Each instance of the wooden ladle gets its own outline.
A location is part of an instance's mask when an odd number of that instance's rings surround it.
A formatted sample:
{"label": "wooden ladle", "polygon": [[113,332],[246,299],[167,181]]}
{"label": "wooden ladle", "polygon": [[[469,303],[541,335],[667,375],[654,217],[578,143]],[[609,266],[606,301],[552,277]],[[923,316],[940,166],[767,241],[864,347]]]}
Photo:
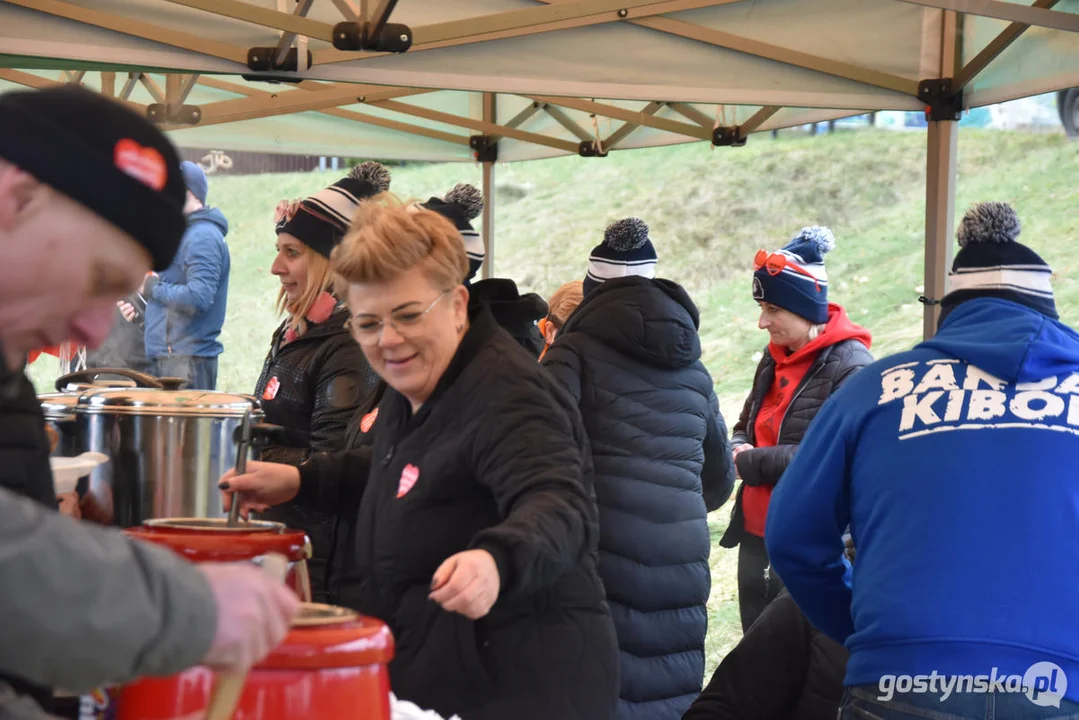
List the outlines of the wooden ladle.
{"label": "wooden ladle", "polygon": [[[232,720],[244,687],[248,673],[246,669],[217,673],[205,716],[206,720]],[[282,554],[271,553],[262,557],[262,570],[279,582],[284,583],[287,576],[288,566],[288,560]]]}

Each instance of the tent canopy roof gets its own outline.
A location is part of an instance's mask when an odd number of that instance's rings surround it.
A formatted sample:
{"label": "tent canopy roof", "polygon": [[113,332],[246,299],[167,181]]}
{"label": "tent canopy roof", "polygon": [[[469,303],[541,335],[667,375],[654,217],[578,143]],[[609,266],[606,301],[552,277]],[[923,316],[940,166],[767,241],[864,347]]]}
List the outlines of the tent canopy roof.
{"label": "tent canopy roof", "polygon": [[[8,0],[0,5],[0,49],[0,90],[19,85],[41,86],[65,77],[146,107],[156,103],[163,122],[180,145],[277,152],[436,160],[474,160],[473,135],[498,140],[498,160],[514,160],[676,143],[730,137],[878,110],[921,110],[920,82],[937,77],[954,41],[958,60],[951,88],[963,88],[962,106],[970,108],[1079,84],[1079,0],[1038,0],[1034,7],[993,0],[415,0],[397,2],[389,21],[409,26],[413,46],[403,54],[336,50],[332,43],[335,24],[357,18],[354,0]],[[294,43],[313,60],[310,68],[270,74],[304,82],[275,84],[241,78],[261,75],[247,67],[252,48],[286,48]],[[957,32],[950,38],[944,8],[960,12]],[[200,119],[194,124],[180,105],[199,107]]]}

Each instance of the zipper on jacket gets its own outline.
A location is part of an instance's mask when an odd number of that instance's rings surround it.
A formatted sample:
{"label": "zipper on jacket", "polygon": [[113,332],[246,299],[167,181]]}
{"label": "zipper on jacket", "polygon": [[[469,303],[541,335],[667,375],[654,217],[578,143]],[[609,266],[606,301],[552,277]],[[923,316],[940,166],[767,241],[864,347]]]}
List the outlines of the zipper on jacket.
{"label": "zipper on jacket", "polygon": [[[787,415],[796,400],[808,385],[810,380],[823,369],[827,355],[823,357],[819,357],[820,362],[815,364],[816,366],[805,376],[785,409],[777,430],[776,438],[777,444],[782,436],[782,429]],[[830,355],[831,347],[828,348]]]}

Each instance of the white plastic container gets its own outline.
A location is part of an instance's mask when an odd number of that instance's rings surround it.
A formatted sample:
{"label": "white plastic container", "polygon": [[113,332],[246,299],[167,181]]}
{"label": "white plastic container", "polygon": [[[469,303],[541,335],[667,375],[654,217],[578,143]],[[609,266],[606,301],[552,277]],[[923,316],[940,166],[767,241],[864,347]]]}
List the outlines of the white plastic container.
{"label": "white plastic container", "polygon": [[78,480],[83,477],[90,475],[95,468],[109,460],[108,456],[101,453],[88,452],[75,457],[51,457],[50,461],[54,484],[57,495],[75,492]]}

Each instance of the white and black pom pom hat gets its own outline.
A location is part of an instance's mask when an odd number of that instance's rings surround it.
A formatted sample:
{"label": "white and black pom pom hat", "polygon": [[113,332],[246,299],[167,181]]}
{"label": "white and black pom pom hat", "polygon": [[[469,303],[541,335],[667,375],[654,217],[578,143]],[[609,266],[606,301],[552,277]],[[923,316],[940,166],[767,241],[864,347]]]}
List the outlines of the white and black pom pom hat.
{"label": "white and black pom pom hat", "polygon": [[464,284],[468,285],[481,268],[485,258],[485,246],[482,236],[470,223],[482,214],[484,206],[483,194],[474,186],[466,183],[458,183],[443,198],[433,197],[419,206],[438,213],[453,222],[464,244],[469,263],[469,273]]}
{"label": "white and black pom pom hat", "polygon": [[982,202],[971,207],[961,221],[957,233],[960,250],[956,253],[949,279],[949,290],[941,302],[944,316],[962,302],[979,297],[994,297],[1025,305],[1053,319],[1059,319],[1051,283],[1052,269],[1035,251],[1017,241],[1022,226],[1012,206],[1001,202]]}
{"label": "white and black pom pom hat", "polygon": [[333,249],[343,238],[360,203],[365,200],[389,189],[391,178],[387,168],[376,161],[367,161],[352,168],[348,175],[330,186],[302,200],[296,214],[282,218],[277,224],[276,233],[288,233],[324,256],[328,258]]}
{"label": "white and black pom pom hat", "polygon": [[583,293],[586,295],[606,281],[625,277],[636,276],[655,279],[658,258],[655,249],[650,240],[648,226],[639,218],[624,218],[611,224],[606,228],[603,241],[592,250],[585,279],[583,283]]}

